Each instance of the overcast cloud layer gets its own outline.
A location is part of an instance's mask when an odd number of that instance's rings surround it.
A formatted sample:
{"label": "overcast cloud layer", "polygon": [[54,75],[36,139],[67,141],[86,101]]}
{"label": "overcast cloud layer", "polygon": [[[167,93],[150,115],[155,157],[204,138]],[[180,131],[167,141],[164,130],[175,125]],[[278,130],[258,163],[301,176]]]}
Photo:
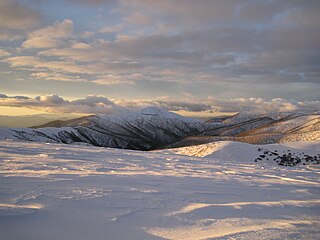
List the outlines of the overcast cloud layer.
{"label": "overcast cloud layer", "polygon": [[[123,99],[131,104],[151,104],[151,100],[141,99],[167,99],[152,103],[172,110],[181,109],[191,111],[214,111],[217,106],[230,110],[252,108],[256,105],[271,109],[282,104],[284,108],[298,108],[316,104],[320,97],[320,0],[270,0],[266,1],[242,0],[83,0],[52,1],[38,0],[1,0],[0,5],[0,91],[9,95],[40,95],[61,96],[78,98],[87,101],[86,95],[103,96],[107,102],[102,101],[102,107],[83,107],[82,112],[100,112],[114,107],[108,99]],[[2,98],[2,105],[4,101],[34,107],[47,101],[47,97],[39,100]],[[77,103],[62,99],[60,103],[66,104],[60,111],[71,111]]]}

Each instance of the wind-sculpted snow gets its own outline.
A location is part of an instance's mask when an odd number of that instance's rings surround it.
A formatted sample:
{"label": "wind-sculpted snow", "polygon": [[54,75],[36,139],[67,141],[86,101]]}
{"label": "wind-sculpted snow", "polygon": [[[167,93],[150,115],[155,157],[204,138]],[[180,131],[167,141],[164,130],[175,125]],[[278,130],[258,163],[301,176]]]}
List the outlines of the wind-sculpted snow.
{"label": "wind-sculpted snow", "polygon": [[6,141],[0,141],[0,231],[2,240],[17,239],[50,240],[57,239],[80,240],[92,239],[99,240],[111,239],[115,240],[168,239],[212,239],[267,240],[297,239],[312,240],[317,239],[320,234],[320,194],[319,165],[297,165],[293,167],[280,166],[273,162],[267,161],[254,162],[255,157],[259,156],[258,148],[281,151],[302,152],[311,155],[319,152],[320,146],[319,142],[307,143],[294,143],[286,146],[277,144],[257,146],[248,144],[232,142],[220,142],[186,148],[144,152],[138,151],[92,147],[94,146]]}
{"label": "wind-sculpted snow", "polygon": [[[320,164],[320,149],[309,149],[307,151],[286,146],[282,146],[277,144],[263,145],[254,145],[243,143],[227,141],[215,142],[207,144],[178,148],[169,150],[167,151],[189,156],[208,157],[229,161],[240,162],[267,162],[272,165],[273,164],[284,166],[309,165]],[[309,142],[307,146],[320,146],[320,141],[316,142]],[[303,142],[298,144],[303,146]]]}

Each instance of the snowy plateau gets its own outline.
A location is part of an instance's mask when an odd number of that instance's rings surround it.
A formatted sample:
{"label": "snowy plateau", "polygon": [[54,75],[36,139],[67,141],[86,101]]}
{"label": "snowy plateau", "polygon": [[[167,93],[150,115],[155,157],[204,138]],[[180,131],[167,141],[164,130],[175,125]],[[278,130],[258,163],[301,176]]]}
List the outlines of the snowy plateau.
{"label": "snowy plateau", "polygon": [[[153,108],[134,113],[111,116],[92,116],[74,120],[50,123],[39,128],[21,129],[0,128],[0,239],[7,240],[19,239],[46,240],[66,239],[70,240],[181,239],[185,240],[206,239],[249,240],[320,239],[320,189],[319,168],[320,152],[319,129],[319,113],[310,113],[245,116],[241,114],[224,119],[215,119],[205,122],[185,118]],[[118,148],[100,147],[111,143]],[[140,148],[153,151],[131,150]]]}
{"label": "snowy plateau", "polygon": [[254,162],[261,148],[271,151],[299,153],[314,155],[320,152],[320,143],[295,143],[283,145],[253,145],[235,142],[218,142],[197,146],[146,152],[79,145],[2,141],[0,151],[0,225],[1,239],[78,239],[249,239],[318,239],[320,232],[320,223],[319,166],[311,163],[292,167],[280,166],[269,160]]}

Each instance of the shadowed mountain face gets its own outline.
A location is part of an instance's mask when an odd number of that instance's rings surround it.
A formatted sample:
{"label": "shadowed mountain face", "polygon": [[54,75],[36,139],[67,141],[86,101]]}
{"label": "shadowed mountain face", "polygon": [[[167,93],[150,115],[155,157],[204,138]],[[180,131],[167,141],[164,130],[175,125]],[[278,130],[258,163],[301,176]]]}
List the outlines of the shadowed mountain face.
{"label": "shadowed mountain face", "polygon": [[308,141],[320,139],[320,116],[318,112],[291,113],[271,114],[264,115],[254,114],[238,114],[234,116],[225,118],[218,122],[212,121],[202,121],[184,117],[158,108],[150,107],[136,112],[132,111],[125,111],[108,115],[95,115],[83,117],[65,121],[55,121],[39,126],[32,128],[17,129],[9,128],[0,128],[0,139],[8,139],[30,141],[66,143],[81,143],[90,144],[96,146],[142,150],[147,150],[170,147],[177,147],[200,144],[220,140],[232,140],[258,144],[282,142],[285,141]]}

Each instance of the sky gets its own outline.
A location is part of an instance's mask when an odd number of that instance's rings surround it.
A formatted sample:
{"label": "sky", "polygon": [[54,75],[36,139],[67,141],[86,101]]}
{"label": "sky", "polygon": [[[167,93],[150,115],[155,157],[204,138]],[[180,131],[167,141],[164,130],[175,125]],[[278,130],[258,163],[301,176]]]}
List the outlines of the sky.
{"label": "sky", "polygon": [[320,1],[312,0],[173,0],[0,0],[0,114],[17,115],[39,113],[76,113],[80,114],[105,113],[123,108],[141,108],[147,106],[156,106],[188,115],[200,115],[244,111],[275,111],[320,110]]}

